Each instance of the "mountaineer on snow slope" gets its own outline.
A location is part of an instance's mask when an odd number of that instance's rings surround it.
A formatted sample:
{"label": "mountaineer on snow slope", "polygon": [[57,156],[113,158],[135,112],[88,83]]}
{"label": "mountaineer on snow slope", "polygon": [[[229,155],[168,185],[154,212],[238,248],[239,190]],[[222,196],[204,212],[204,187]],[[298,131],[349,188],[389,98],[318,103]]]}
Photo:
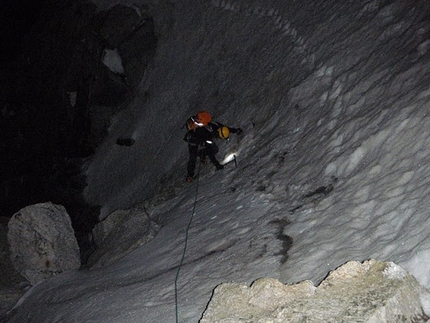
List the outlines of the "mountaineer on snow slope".
{"label": "mountaineer on snow slope", "polygon": [[197,159],[198,156],[202,162],[206,164],[206,158],[208,157],[217,170],[222,170],[224,166],[220,164],[215,155],[219,150],[214,141],[216,139],[228,139],[231,132],[238,134],[242,133],[242,128],[236,128],[228,127],[218,122],[212,122],[212,118],[209,112],[203,110],[198,112],[195,116],[191,116],[187,121],[186,124],[188,130],[183,140],[188,143],[189,153],[189,159],[187,169],[187,181],[191,182],[194,176]]}

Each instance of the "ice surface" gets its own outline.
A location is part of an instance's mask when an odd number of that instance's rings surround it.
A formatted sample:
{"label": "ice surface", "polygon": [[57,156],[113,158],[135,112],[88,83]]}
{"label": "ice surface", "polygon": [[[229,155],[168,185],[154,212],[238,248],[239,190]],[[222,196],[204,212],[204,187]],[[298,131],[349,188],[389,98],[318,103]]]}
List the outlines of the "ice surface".
{"label": "ice surface", "polygon": [[119,52],[117,48],[113,49],[105,49],[102,61],[104,65],[108,67],[111,71],[117,74],[124,74],[124,68],[122,64],[122,60]]}
{"label": "ice surface", "polygon": [[[165,190],[160,203],[151,207],[150,216],[163,222],[163,228],[153,240],[110,266],[94,270],[65,273],[32,288],[9,322],[173,322],[175,318],[175,278],[184,247],[185,232],[196,201],[194,218],[189,233],[188,247],[178,282],[178,306],[180,322],[198,322],[216,285],[231,281],[249,284],[264,275],[277,278],[288,284],[311,279],[316,285],[332,270],[350,260],[361,261],[372,258],[394,262],[411,273],[426,287],[430,287],[430,241],[428,231],[430,224],[430,115],[428,24],[420,13],[430,9],[424,1],[415,7],[403,1],[297,1],[275,6],[266,1],[226,1],[196,2],[187,0],[176,3],[174,9],[155,6],[154,12],[163,13],[175,22],[170,33],[161,37],[156,57],[136,98],[113,122],[108,138],[88,165],[87,201],[103,206],[104,216],[115,209],[128,207],[149,197],[162,184]],[[184,130],[180,128],[186,118],[200,108],[210,110],[216,119],[229,125],[242,127],[245,133],[220,144],[220,157],[233,152],[238,153],[237,166],[232,162],[221,172],[214,172],[212,165],[200,166],[199,182],[184,184],[188,147],[182,141]],[[126,148],[115,145],[116,138],[132,136],[137,144]],[[424,309],[430,314],[430,300],[423,294]],[[145,101],[144,91],[151,93],[150,102]],[[96,1],[103,8],[109,1]]]}

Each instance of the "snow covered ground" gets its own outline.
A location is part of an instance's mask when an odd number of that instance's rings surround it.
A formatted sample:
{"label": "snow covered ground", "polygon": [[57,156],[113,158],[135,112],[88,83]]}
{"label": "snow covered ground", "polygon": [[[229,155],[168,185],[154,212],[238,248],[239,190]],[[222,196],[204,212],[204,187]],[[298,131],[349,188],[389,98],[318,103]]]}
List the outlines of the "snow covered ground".
{"label": "snow covered ground", "polygon": [[[376,259],[393,261],[409,271],[426,287],[430,289],[430,114],[430,34],[429,5],[421,1],[346,1],[258,2],[233,2],[213,0],[210,4],[190,1],[177,2],[171,18],[174,23],[169,36],[160,43],[156,59],[142,89],[153,94],[143,110],[143,94],[112,124],[110,138],[100,149],[88,169],[89,187],[86,193],[89,201],[102,204],[106,215],[115,208],[132,206],[163,173],[165,189],[176,193],[162,195],[166,200],[147,210],[165,225],[153,240],[112,265],[99,269],[64,273],[33,287],[8,322],[146,322],[175,322],[175,281],[184,248],[187,227],[191,220],[185,257],[177,281],[179,322],[198,322],[216,285],[229,281],[250,283],[260,277],[271,276],[289,284],[308,279],[317,284],[332,270],[350,260]],[[210,110],[218,120],[232,126],[242,126],[244,133],[220,144],[221,154],[237,154],[237,168],[232,161],[221,171],[215,171],[212,165],[201,165],[199,180],[185,185],[186,146],[182,141],[181,123],[200,106]],[[115,139],[125,133],[133,137],[137,143],[129,148],[114,146]],[[430,301],[424,300],[426,313],[430,314]]]}

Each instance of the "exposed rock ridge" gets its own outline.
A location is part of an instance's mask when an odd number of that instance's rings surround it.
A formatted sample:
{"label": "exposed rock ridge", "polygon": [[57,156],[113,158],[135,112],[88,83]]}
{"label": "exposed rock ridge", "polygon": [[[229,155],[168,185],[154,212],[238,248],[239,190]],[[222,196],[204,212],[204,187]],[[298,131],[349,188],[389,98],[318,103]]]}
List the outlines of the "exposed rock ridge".
{"label": "exposed rock ridge", "polygon": [[240,323],[323,322],[427,322],[429,318],[423,313],[420,296],[429,293],[408,272],[392,262],[381,262],[374,259],[360,263],[355,261],[349,262],[330,273],[326,279],[316,288],[311,281],[304,281],[294,285],[285,285],[277,280],[270,278],[263,278],[256,281],[249,287],[240,284],[232,283],[221,284],[215,289],[213,297],[200,323]]}

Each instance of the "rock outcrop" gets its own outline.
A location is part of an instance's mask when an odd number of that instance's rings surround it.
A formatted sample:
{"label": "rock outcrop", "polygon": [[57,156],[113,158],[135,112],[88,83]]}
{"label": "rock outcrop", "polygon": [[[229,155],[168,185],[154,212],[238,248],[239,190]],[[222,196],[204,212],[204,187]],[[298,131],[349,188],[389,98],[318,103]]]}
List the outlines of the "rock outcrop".
{"label": "rock outcrop", "polygon": [[[0,61],[0,126],[3,135],[0,147],[0,197],[4,201],[0,206],[0,214],[10,216],[26,205],[51,199],[67,207],[78,237],[87,236],[93,226],[93,221],[85,216],[87,210],[99,204],[86,205],[81,196],[82,191],[86,185],[84,172],[76,172],[76,165],[86,162],[100,144],[105,140],[113,118],[132,100],[145,73],[156,52],[158,40],[152,15],[148,5],[137,3],[109,5],[105,10],[101,10],[90,0],[63,0],[55,1],[25,2],[38,10],[29,11],[27,5],[17,6],[13,11],[17,19],[9,18],[11,23],[1,34],[10,40],[6,49],[14,49],[10,59]],[[132,133],[122,133],[119,139],[127,138],[124,148],[133,143]],[[17,28],[16,24],[26,26],[25,33],[22,28]],[[4,55],[2,46],[0,58]]]}
{"label": "rock outcrop", "polygon": [[330,273],[326,279],[316,288],[311,281],[306,281],[293,285],[285,285],[277,280],[269,278],[263,278],[256,281],[249,287],[244,285],[233,283],[222,284],[217,287],[200,323],[246,323],[325,322],[415,322],[427,322],[428,317],[423,313],[420,296],[428,292],[406,271],[394,263],[372,260],[361,263],[357,262],[349,262]]}
{"label": "rock outcrop", "polygon": [[137,247],[153,239],[159,230],[159,226],[147,215],[143,209],[138,207],[126,210],[118,210],[112,213],[106,218],[95,226],[93,233],[94,241],[97,247],[95,251],[90,257],[87,265],[93,268],[109,265],[118,259],[123,257]]}
{"label": "rock outcrop", "polygon": [[33,285],[44,279],[67,270],[80,269],[80,255],[79,248],[72,227],[70,218],[67,212],[63,206],[47,202],[28,206],[15,213],[9,222],[7,236],[10,247],[10,255],[12,263],[15,269]]}
{"label": "rock outcrop", "polygon": [[0,322],[2,322],[5,315],[15,304],[24,293],[29,284],[13,267],[10,258],[9,247],[7,241],[7,224],[9,219],[4,217],[0,217],[0,293]]}

